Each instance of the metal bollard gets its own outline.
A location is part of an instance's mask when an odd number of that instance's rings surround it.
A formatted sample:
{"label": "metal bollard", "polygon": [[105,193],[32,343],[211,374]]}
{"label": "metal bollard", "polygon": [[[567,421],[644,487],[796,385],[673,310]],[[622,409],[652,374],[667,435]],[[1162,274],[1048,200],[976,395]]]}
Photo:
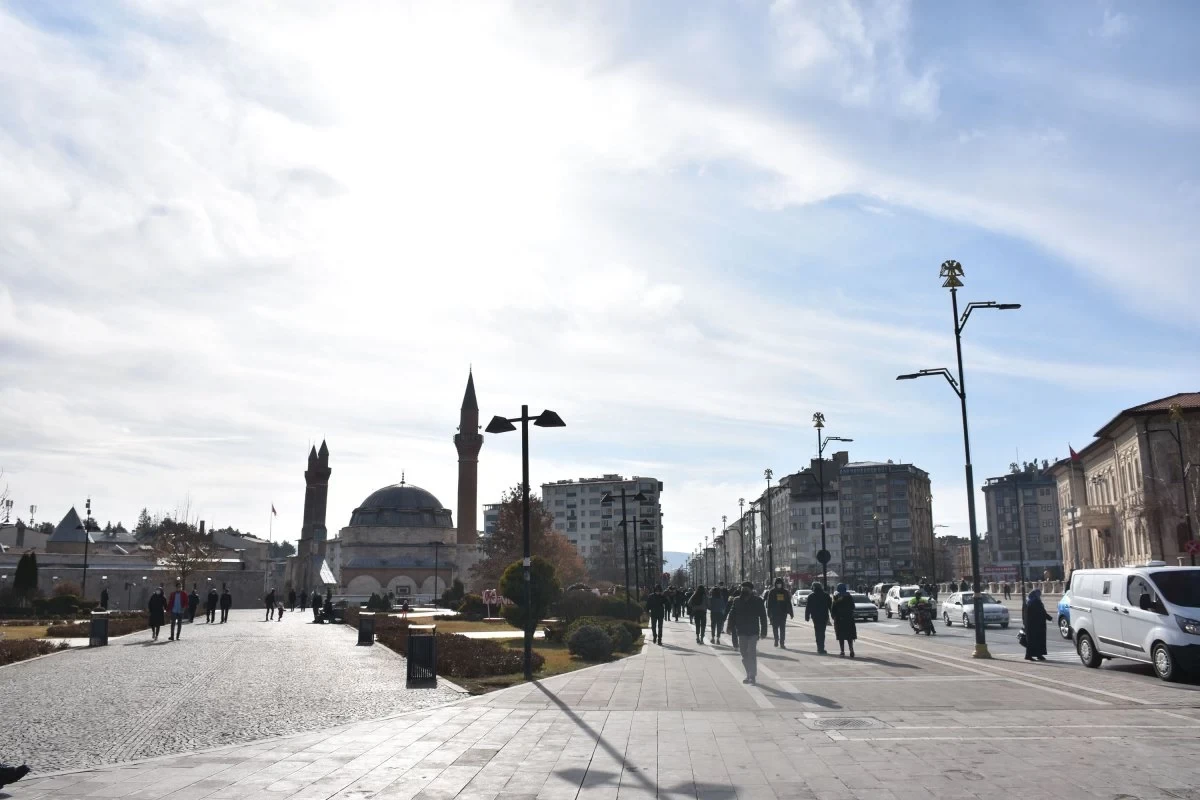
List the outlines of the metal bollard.
{"label": "metal bollard", "polygon": [[109,616],[109,611],[92,611],[90,618],[89,647],[107,646],[108,642]]}
{"label": "metal bollard", "polygon": [[358,639],[357,644],[370,646],[374,644],[375,629],[375,618],[376,616],[374,612],[359,612]]}

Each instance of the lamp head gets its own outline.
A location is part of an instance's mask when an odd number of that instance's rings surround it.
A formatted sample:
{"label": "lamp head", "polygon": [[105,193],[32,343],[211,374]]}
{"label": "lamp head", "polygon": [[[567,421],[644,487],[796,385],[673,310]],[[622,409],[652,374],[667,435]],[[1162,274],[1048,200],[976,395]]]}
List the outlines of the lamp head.
{"label": "lamp head", "polygon": [[516,430],[515,426],[506,418],[499,416],[494,416],[485,429],[487,433],[497,434]]}
{"label": "lamp head", "polygon": [[1021,308],[1021,304],[1017,303],[1002,303],[995,306],[1001,310],[1015,310]]}
{"label": "lamp head", "polygon": [[909,380],[918,378],[924,376],[920,373],[911,373],[907,374],[904,374],[897,376],[896,380]]}
{"label": "lamp head", "polygon": [[534,421],[534,425],[540,427],[565,427],[565,423],[556,412],[546,409]]}

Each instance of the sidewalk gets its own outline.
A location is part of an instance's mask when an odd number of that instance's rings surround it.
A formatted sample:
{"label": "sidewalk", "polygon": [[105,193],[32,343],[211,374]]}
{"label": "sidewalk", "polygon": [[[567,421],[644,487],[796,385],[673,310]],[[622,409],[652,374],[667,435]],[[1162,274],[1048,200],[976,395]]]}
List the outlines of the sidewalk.
{"label": "sidewalk", "polygon": [[53,799],[88,797],[189,800],[327,799],[472,800],[615,800],[672,797],[711,800],[953,798],[1193,798],[1200,789],[1194,754],[1200,750],[1200,693],[1195,686],[1174,687],[1121,673],[1068,671],[1051,665],[973,662],[921,639],[898,647],[865,635],[853,660],[815,653],[808,626],[790,626],[791,651],[760,641],[759,684],[743,685],[740,658],[729,646],[697,645],[689,625],[668,622],[662,646],[648,645],[639,656],[421,712],[228,748],[36,779],[9,788],[15,797]]}

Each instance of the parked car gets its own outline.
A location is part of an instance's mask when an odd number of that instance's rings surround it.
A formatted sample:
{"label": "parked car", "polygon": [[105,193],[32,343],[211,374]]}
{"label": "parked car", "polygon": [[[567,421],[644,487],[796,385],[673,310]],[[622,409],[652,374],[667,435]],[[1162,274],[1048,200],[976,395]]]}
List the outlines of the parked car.
{"label": "parked car", "polygon": [[1064,639],[1070,640],[1073,635],[1070,620],[1070,591],[1068,590],[1062,596],[1058,604],[1058,612],[1057,621],[1060,634]]}
{"label": "parked car", "polygon": [[919,588],[915,585],[902,586],[894,585],[887,591],[884,608],[887,617],[899,616],[900,619],[907,619],[909,608],[909,600],[915,595]]}
{"label": "parked car", "polygon": [[1076,570],[1072,575],[1070,612],[1077,653],[1086,667],[1097,668],[1105,658],[1123,658],[1151,664],[1159,678],[1168,681],[1178,680],[1184,673],[1200,671],[1200,567],[1171,567],[1160,561],[1151,561],[1146,566]]}
{"label": "parked car", "polygon": [[896,584],[888,583],[876,583],[869,593],[869,599],[879,608],[883,608],[888,591]]}
{"label": "parked car", "polygon": [[[941,616],[947,626],[951,626],[954,622],[961,621],[964,626],[971,629],[974,625],[974,592],[954,592],[941,602]],[[981,593],[985,626],[995,624],[1008,629],[1010,622],[1009,610],[999,600],[985,593]]]}
{"label": "parked car", "polygon": [[855,604],[854,619],[865,621],[878,621],[879,617],[879,609],[866,595],[853,592],[851,596]]}
{"label": "parked car", "polygon": [[794,592],[792,599],[793,605],[798,607],[802,607],[806,605],[808,597],[812,594],[812,589],[799,589]]}

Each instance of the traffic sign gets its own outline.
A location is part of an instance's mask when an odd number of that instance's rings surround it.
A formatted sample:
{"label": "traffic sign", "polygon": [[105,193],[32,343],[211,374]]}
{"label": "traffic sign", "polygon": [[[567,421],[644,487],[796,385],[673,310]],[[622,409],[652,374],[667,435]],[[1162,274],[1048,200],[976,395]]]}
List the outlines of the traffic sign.
{"label": "traffic sign", "polygon": [[831,559],[831,555],[828,550],[821,549],[817,554],[817,561],[823,565],[827,565]]}

